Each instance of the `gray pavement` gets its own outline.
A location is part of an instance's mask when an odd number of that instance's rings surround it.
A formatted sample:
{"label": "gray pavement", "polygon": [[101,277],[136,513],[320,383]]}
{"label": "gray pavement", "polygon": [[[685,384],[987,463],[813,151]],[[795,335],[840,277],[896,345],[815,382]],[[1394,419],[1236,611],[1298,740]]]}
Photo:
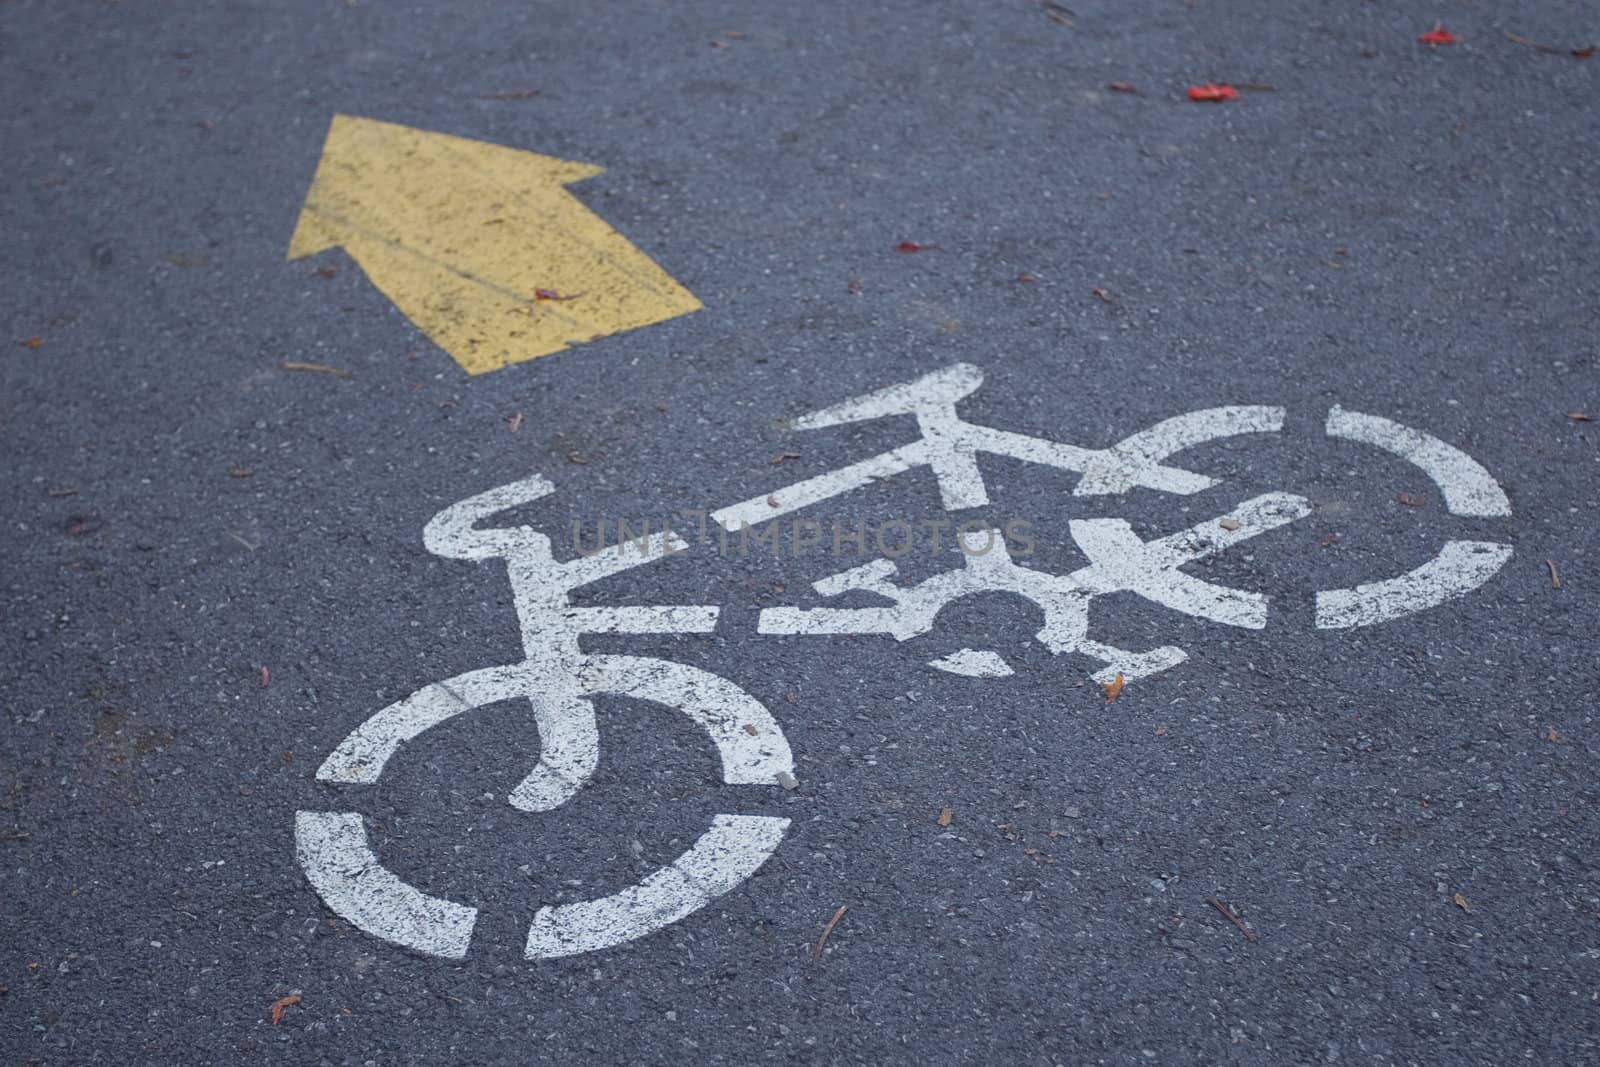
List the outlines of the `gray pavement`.
{"label": "gray pavement", "polygon": [[[9,179],[0,198],[0,518],[0,1063],[110,1063],[1594,1063],[1600,1043],[1600,868],[1596,646],[1600,440],[1600,322],[1600,61],[1570,54],[1600,40],[1596,10],[1582,2],[895,4],[381,4],[367,0],[143,4],[0,1],[0,129]],[[319,783],[317,767],[368,716],[433,682],[525,658],[504,567],[430,555],[422,528],[452,502],[539,473],[557,490],[514,514],[574,557],[571,526],[730,506],[917,439],[908,417],[803,430],[799,416],[964,362],[985,378],[959,409],[968,422],[1100,450],[1182,412],[1234,404],[1284,408],[1282,431],[1203,442],[1166,462],[1218,480],[1203,492],[1073,495],[1079,475],[999,455],[978,460],[990,503],[948,512],[927,469],[896,475],[807,511],[826,525],[948,519],[1031,525],[1034,569],[1063,575],[1087,564],[1071,520],[1122,518],[1146,542],[1213,519],[1268,491],[1303,496],[1310,513],[1185,571],[1271,600],[1265,629],[1218,624],[1122,591],[1094,598],[1089,636],[1126,649],[1183,648],[1188,660],[1104,698],[1093,657],[1043,647],[1041,606],[1012,592],[968,595],[916,637],[759,633],[763,609],[828,603],[810,584],[879,554],[720,552],[714,540],[574,593],[575,604],[718,606],[714,632],[584,636],[584,653],[655,657],[718,674],[764,705],[788,739],[797,787],[722,784],[717,750],[691,719],[634,696],[598,695],[599,769],[569,804],[530,814],[505,802],[540,756],[537,701],[496,702],[404,744],[374,786]],[[333,114],[357,115],[606,166],[570,191],[698,297],[705,310],[470,377],[338,252],[284,259]],[[750,878],[657,933],[560,959],[524,957],[536,913],[623,890],[682,853],[720,812],[789,819],[781,843]],[[325,904],[296,857],[296,811],[356,810],[384,870],[479,913],[464,959],[396,947]],[[1367,626],[1319,628],[1314,595],[1424,568],[1451,539],[1511,546],[1506,564],[1447,604]],[[1459,513],[1424,470],[1389,452],[1323,432],[1334,405],[1422,430],[1481,464],[1509,500],[1510,516]],[[996,652],[1015,673],[979,679],[929,667],[962,649]],[[963,564],[948,542],[899,559],[903,586]],[[1184,89],[1208,81],[1247,86],[1233,103],[1191,104]],[[1457,44],[1418,44],[1441,16]]]}

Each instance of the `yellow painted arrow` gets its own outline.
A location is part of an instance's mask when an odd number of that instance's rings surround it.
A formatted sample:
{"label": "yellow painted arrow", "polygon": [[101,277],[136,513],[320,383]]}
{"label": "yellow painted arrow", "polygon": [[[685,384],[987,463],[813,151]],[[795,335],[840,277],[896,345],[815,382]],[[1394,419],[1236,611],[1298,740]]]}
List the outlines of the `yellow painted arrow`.
{"label": "yellow painted arrow", "polygon": [[291,239],[290,261],[342,245],[380,291],[470,374],[477,374],[698,310],[701,302],[561,186],[599,174],[605,168],[388,123],[337,114],[333,120],[313,182]]}

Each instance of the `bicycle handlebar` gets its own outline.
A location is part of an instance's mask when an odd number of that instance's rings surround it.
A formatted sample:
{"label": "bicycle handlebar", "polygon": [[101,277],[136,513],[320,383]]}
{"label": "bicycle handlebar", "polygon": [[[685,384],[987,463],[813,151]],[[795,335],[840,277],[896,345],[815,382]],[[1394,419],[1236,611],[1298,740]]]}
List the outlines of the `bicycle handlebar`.
{"label": "bicycle handlebar", "polygon": [[470,497],[439,512],[428,522],[423,532],[424,543],[429,552],[444,557],[471,560],[479,560],[532,552],[552,559],[550,538],[526,526],[477,529],[475,524],[496,513],[537,500],[554,492],[554,485],[538,474]]}

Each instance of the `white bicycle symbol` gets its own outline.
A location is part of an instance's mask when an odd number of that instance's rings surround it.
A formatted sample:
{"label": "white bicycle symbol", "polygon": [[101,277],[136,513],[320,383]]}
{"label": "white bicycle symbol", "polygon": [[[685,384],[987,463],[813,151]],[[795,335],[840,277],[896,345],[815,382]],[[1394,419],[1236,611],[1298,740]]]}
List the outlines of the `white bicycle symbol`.
{"label": "white bicycle symbol", "polygon": [[[779,723],[761,703],[725,677],[669,660],[582,652],[583,634],[712,633],[720,609],[694,606],[578,607],[569,602],[572,590],[689,547],[672,531],[654,533],[640,552],[619,551],[557,562],[548,537],[527,527],[478,528],[490,516],[554,492],[548,480],[535,476],[469,498],[437,514],[424,530],[424,543],[433,554],[464,560],[505,559],[527,657],[520,663],[471,671],[426,687],[372,715],[344,739],[317,770],[318,781],[374,785],[399,747],[454,716],[513,697],[531,701],[539,736],[539,761],[508,798],[522,812],[548,812],[572,799],[597,770],[599,732],[591,696],[627,695],[683,713],[704,730],[719,753],[725,785],[795,787],[793,757]],[[764,609],[757,625],[761,634],[884,634],[903,642],[931,630],[942,608],[969,594],[1004,590],[1032,599],[1046,615],[1037,639],[1053,654],[1080,653],[1103,664],[1095,679],[1142,679],[1181,664],[1188,654],[1172,645],[1137,653],[1094,641],[1088,635],[1089,606],[1096,596],[1127,591],[1176,611],[1223,625],[1261,630],[1268,622],[1268,597],[1200,580],[1180,568],[1310,514],[1304,497],[1274,491],[1241,502],[1224,515],[1146,543],[1122,519],[1075,519],[1068,527],[1088,565],[1059,577],[1020,565],[1004,551],[970,552],[979,532],[993,545],[999,530],[965,531],[964,565],[905,588],[894,583],[896,564],[884,558],[813,583],[825,598],[863,589],[888,598],[888,607]],[[945,510],[972,509],[989,501],[975,457],[984,451],[1077,473],[1076,496],[1116,495],[1137,486],[1185,496],[1212,487],[1214,479],[1164,464],[1176,452],[1228,436],[1279,432],[1287,415],[1282,407],[1252,406],[1208,408],[1167,419],[1106,449],[1088,449],[966,423],[955,406],[982,383],[978,368],[963,364],[808,415],[796,427],[807,430],[896,415],[914,415],[922,435],[909,444],[712,513],[726,531],[760,524],[919,466],[933,470]],[[634,885],[597,899],[544,907],[534,917],[524,949],[528,960],[564,956],[622,944],[680,920],[750,877],[776,851],[790,820],[776,816],[719,814],[687,851]],[[369,934],[427,954],[460,959],[467,954],[479,912],[472,906],[429,895],[386,869],[371,850],[361,814],[347,811],[299,811],[296,816],[296,853],[311,883],[331,909]],[[1484,584],[1512,556],[1510,545],[1451,539],[1429,562],[1394,578],[1316,594],[1316,626],[1330,630],[1370,625],[1438,605]],[[1327,415],[1326,434],[1380,448],[1417,465],[1435,482],[1452,515],[1509,517],[1505,493],[1481,465],[1445,442],[1386,419],[1333,408]],[[987,677],[1011,673],[998,655],[966,651],[929,664],[956,673]]]}

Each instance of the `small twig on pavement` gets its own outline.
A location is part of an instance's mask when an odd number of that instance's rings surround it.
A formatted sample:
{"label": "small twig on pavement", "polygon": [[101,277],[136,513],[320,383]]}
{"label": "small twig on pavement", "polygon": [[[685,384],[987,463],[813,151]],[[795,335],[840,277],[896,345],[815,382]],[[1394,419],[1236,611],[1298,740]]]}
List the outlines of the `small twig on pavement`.
{"label": "small twig on pavement", "polygon": [[353,380],[354,375],[349,372],[321,364],[295,361],[287,361],[282,364],[284,370],[306,371],[330,374],[345,380]]}
{"label": "small twig on pavement", "polygon": [[1253,942],[1257,940],[1257,936],[1229,906],[1218,898],[1209,896],[1206,901],[1234,924],[1243,934],[1247,940]]}
{"label": "small twig on pavement", "polygon": [[841,905],[827,923],[814,947],[812,952],[813,960],[820,960],[825,944],[836,925],[847,911],[847,905]]}

